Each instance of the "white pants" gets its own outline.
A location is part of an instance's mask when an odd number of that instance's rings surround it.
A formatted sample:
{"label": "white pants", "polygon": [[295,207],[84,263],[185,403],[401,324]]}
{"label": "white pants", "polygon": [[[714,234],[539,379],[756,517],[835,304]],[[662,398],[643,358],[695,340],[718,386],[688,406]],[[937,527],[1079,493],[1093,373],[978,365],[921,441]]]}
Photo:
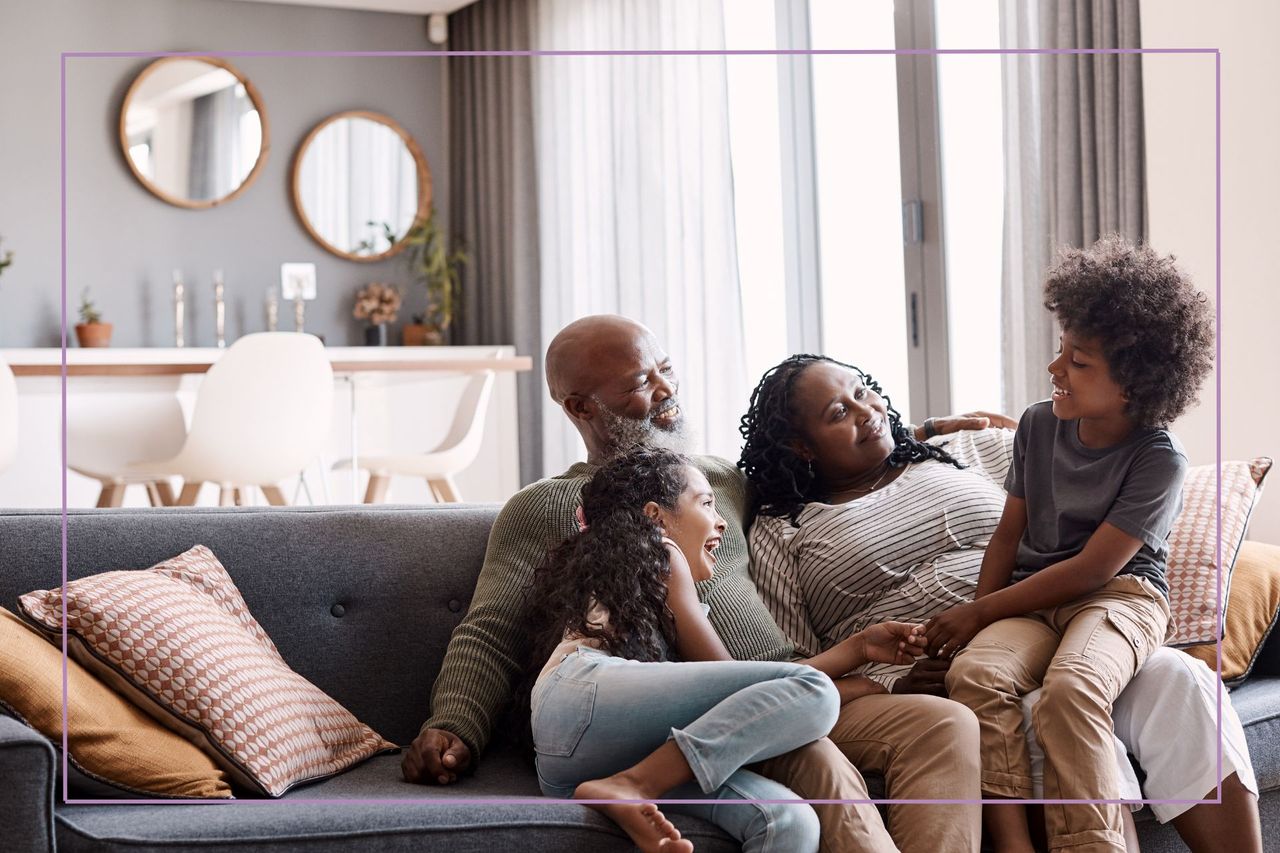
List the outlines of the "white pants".
{"label": "white pants", "polygon": [[[1112,710],[1122,799],[1144,799],[1143,792],[1126,754],[1131,751],[1146,773],[1145,798],[1152,800],[1200,800],[1234,772],[1238,773],[1241,783],[1256,796],[1258,792],[1242,726],[1224,688],[1222,692],[1222,766],[1218,773],[1218,676],[1201,661],[1178,650],[1162,647],[1155,651],[1118,698]],[[1023,706],[1036,798],[1042,798],[1043,755],[1031,725],[1031,710],[1041,691],[1037,690],[1024,697]],[[1162,824],[1187,811],[1193,804],[1157,804],[1150,807]]]}

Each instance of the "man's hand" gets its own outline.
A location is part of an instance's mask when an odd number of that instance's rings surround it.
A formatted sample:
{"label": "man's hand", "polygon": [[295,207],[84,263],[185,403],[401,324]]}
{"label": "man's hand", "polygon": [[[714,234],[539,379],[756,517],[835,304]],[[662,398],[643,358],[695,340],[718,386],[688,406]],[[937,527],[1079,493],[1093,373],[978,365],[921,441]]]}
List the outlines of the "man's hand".
{"label": "man's hand", "polygon": [[925,694],[946,697],[945,678],[950,665],[950,659],[921,658],[917,661],[909,672],[901,677],[894,683],[892,691],[895,694]]}
{"label": "man's hand", "polygon": [[[1009,429],[1017,429],[1017,421],[1003,414],[979,411],[962,414],[932,418],[930,420],[937,435],[949,434],[964,430],[979,430],[994,426]],[[924,426],[916,426],[914,433],[917,440],[924,441],[926,437]]]}
{"label": "man's hand", "polygon": [[438,729],[426,729],[421,732],[406,750],[402,760],[402,772],[406,781],[421,784],[437,783],[446,784],[454,782],[459,774],[469,768],[471,761],[470,750],[463,741],[451,732]]}
{"label": "man's hand", "polygon": [[968,644],[978,632],[990,623],[983,614],[983,608],[979,602],[971,602],[954,606],[933,617],[926,624],[929,655],[949,659]]}

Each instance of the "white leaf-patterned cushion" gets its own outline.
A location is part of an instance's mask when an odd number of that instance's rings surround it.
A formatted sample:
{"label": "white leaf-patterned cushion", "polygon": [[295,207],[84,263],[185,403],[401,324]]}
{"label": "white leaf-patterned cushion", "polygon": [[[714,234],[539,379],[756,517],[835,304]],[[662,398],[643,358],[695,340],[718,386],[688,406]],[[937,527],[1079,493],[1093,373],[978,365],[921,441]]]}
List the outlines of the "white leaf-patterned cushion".
{"label": "white leaf-patterned cushion", "polygon": [[1225,612],[1231,572],[1252,511],[1261,493],[1263,481],[1272,464],[1271,458],[1260,457],[1248,462],[1235,461],[1222,463],[1222,497],[1221,516],[1223,553],[1221,599],[1218,595],[1216,485],[1214,465],[1192,467],[1188,472],[1183,491],[1183,510],[1173,526],[1169,539],[1168,576],[1174,632],[1167,645],[1178,646],[1215,642],[1222,634],[1220,615]]}
{"label": "white leaf-patterned cushion", "polygon": [[[280,796],[297,784],[330,777],[382,751],[395,748],[314,685],[291,670],[261,626],[255,621],[228,573],[208,548],[200,545],[144,571],[111,571],[67,583],[66,600],[70,655],[104,681],[119,690],[160,720],[206,750],[241,785],[269,796]],[[62,590],[33,591],[19,598],[23,613],[60,645]]]}

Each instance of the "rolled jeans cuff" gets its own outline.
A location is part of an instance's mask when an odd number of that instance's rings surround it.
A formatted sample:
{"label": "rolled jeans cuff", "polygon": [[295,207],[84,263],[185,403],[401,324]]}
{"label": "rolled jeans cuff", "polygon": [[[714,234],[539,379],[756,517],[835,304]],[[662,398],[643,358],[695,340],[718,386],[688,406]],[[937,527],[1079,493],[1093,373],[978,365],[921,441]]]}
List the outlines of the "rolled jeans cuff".
{"label": "rolled jeans cuff", "polygon": [[1057,837],[1049,841],[1049,851],[1069,851],[1073,853],[1123,853],[1126,849],[1125,839],[1122,833],[1101,829],[1094,829]]}
{"label": "rolled jeans cuff", "polygon": [[1032,777],[1013,774],[988,771],[981,772],[981,788],[984,795],[993,795],[999,797],[1017,799],[1031,799],[1034,793]]}

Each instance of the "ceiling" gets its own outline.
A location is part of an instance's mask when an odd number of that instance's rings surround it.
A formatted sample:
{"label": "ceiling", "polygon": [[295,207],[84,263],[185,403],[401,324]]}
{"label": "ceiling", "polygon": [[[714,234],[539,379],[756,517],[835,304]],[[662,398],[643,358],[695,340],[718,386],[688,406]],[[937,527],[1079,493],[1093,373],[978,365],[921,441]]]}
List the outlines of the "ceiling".
{"label": "ceiling", "polygon": [[240,2],[266,2],[319,7],[339,8],[366,11],[390,12],[420,15],[426,15],[437,12],[450,13],[470,4],[476,0],[240,0]]}

